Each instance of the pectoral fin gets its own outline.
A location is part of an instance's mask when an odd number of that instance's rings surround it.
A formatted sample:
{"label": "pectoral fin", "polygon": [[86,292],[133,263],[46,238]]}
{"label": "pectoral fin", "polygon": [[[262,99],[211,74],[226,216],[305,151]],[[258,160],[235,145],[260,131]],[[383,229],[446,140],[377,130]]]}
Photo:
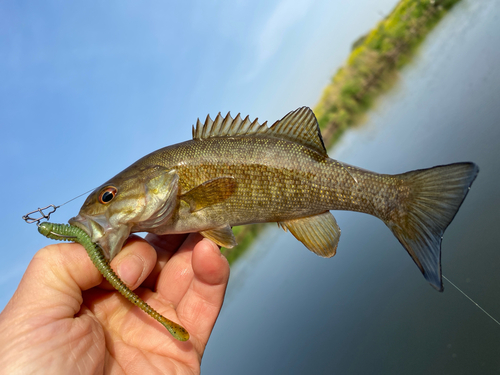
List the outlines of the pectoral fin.
{"label": "pectoral fin", "polygon": [[284,229],[287,229],[301,242],[311,251],[320,256],[325,257],[331,257],[335,255],[340,236],[340,230],[333,215],[329,211],[318,215],[277,223]]}
{"label": "pectoral fin", "polygon": [[200,234],[204,237],[209,239],[213,241],[220,246],[227,248],[232,248],[237,245],[237,243],[231,228],[228,224],[227,226],[220,228],[205,231],[201,231]]}
{"label": "pectoral fin", "polygon": [[190,205],[191,213],[213,205],[222,202],[231,196],[235,192],[237,185],[235,178],[230,176],[225,176],[207,181],[195,187],[184,194],[179,198]]}

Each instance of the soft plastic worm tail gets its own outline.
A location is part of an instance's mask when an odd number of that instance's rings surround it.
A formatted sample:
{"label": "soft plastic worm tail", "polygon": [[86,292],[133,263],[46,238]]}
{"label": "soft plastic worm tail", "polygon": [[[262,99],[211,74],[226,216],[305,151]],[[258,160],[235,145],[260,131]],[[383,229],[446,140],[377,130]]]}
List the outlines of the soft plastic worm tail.
{"label": "soft plastic worm tail", "polygon": [[64,240],[78,242],[84,247],[93,263],[102,275],[109,281],[112,286],[131,302],[163,325],[177,340],[184,341],[189,340],[189,333],[181,326],[171,321],[160,314],[151,307],[126,286],[111,268],[108,261],[99,246],[91,241],[90,237],[82,229],[70,225],[45,222],[39,225],[38,229],[41,234],[49,238],[62,241]]}

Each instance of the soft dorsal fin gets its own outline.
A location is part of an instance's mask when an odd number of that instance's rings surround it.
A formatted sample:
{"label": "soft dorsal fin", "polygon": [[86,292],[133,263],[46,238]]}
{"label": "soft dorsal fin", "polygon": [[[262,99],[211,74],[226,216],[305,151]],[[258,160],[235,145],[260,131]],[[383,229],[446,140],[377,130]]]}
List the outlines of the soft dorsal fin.
{"label": "soft dorsal fin", "polygon": [[318,152],[323,155],[327,155],[318,124],[315,116],[311,109],[307,107],[302,107],[289,113],[280,120],[274,123],[271,127],[267,127],[267,122],[260,125],[256,118],[252,123],[248,117],[242,120],[239,113],[234,120],[229,113],[223,118],[219,113],[213,122],[208,115],[203,125],[198,119],[196,126],[193,126],[193,140],[201,140],[216,137],[223,137],[253,135],[272,136],[272,137],[285,139],[289,141],[301,144]]}
{"label": "soft dorsal fin", "polygon": [[280,120],[274,123],[269,129],[270,133],[293,142],[297,142],[314,150],[327,157],[327,152],[323,141],[317,120],[312,110],[307,107],[302,107],[289,113]]}

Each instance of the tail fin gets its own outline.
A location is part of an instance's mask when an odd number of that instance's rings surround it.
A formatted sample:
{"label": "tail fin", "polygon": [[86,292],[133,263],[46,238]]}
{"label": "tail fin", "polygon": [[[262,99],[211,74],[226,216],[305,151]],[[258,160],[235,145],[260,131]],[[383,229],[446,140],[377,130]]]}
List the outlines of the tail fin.
{"label": "tail fin", "polygon": [[441,271],[441,244],[443,233],[453,219],[466,196],[480,169],[473,163],[458,163],[443,166],[439,166],[428,169],[412,171],[397,176],[406,181],[411,189],[411,193],[397,213],[386,223],[393,233],[408,252],[423,274],[426,280],[439,291],[443,290]]}

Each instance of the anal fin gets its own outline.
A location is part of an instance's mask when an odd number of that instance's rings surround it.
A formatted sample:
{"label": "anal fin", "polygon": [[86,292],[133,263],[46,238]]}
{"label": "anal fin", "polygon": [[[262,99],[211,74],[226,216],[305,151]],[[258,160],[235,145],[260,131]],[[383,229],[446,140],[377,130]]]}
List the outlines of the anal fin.
{"label": "anal fin", "polygon": [[287,229],[301,242],[311,251],[320,256],[325,257],[331,257],[335,255],[340,236],[340,229],[333,215],[328,210],[327,212],[313,216],[286,221],[277,223],[285,229]]}
{"label": "anal fin", "polygon": [[226,226],[219,228],[203,231],[199,232],[202,236],[209,239],[213,241],[220,246],[227,248],[232,248],[237,245],[237,243],[231,228],[228,224]]}

